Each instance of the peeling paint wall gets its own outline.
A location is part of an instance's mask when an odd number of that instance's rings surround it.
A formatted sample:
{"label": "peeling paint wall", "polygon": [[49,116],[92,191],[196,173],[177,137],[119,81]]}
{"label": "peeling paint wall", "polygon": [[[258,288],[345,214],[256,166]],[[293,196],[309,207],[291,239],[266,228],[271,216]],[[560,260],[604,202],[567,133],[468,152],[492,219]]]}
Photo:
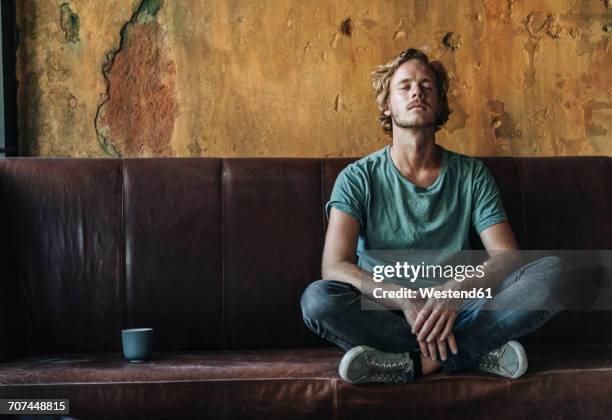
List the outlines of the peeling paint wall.
{"label": "peeling paint wall", "polygon": [[483,156],[612,155],[612,92],[610,80],[612,58],[607,44],[612,30],[612,7],[608,0],[492,1],[443,0],[297,2],[285,0],[184,1],[164,0],[24,0],[17,2],[18,47],[17,56],[19,123],[22,154],[41,156],[363,156],[391,141],[379,127],[370,79],[372,70],[409,46],[420,48],[446,65],[451,81],[449,100],[453,112],[445,128],[437,133],[438,142],[458,152]]}
{"label": "peeling paint wall", "polygon": [[143,155],[168,156],[174,154],[170,145],[177,112],[176,90],[174,81],[176,70],[168,48],[163,27],[157,23],[156,16],[163,4],[163,0],[144,0],[128,23],[122,28],[119,48],[109,54],[102,70],[106,79],[107,89],[96,113],[95,126],[99,142],[104,151],[111,156],[139,156]]}

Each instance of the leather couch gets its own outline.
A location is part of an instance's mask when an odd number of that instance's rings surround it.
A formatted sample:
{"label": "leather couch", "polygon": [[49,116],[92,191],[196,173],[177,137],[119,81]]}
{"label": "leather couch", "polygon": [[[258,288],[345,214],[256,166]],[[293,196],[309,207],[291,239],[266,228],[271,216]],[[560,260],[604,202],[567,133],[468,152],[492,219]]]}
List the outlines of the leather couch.
{"label": "leather couch", "polygon": [[[336,368],[343,352],[314,335],[302,322],[299,298],[308,284],[320,277],[320,263],[326,222],[323,210],[338,172],[354,159],[255,158],[251,159],[187,158],[126,159],[5,158],[0,160],[0,269],[0,398],[69,398],[72,418],[306,418],[329,419],[433,417],[520,418],[608,418],[612,417],[612,315],[610,311],[563,311],[538,331],[524,339],[531,364],[523,378],[511,381],[468,370],[447,375],[435,374],[416,383],[397,386],[344,384]],[[612,249],[612,158],[606,157],[526,158],[482,158],[496,179],[516,237],[523,249]],[[154,327],[154,354],[152,360],[137,364],[122,359],[120,329],[134,327]],[[483,248],[476,236],[472,235],[473,248]]]}

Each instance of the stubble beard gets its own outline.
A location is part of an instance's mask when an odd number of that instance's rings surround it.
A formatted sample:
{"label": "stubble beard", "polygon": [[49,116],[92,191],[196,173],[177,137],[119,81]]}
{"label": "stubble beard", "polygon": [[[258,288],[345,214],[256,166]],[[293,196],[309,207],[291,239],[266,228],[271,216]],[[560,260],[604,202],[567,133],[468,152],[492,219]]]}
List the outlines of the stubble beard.
{"label": "stubble beard", "polygon": [[417,122],[409,121],[407,118],[403,119],[397,112],[392,111],[391,117],[394,125],[398,127],[406,129],[421,128],[425,128],[435,126],[435,120],[428,120]]}

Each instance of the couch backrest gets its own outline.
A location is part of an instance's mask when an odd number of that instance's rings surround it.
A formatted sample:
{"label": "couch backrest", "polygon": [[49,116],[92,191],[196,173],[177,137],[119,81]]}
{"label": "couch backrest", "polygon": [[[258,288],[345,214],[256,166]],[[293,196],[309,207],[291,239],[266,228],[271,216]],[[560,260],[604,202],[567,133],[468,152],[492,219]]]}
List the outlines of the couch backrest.
{"label": "couch backrest", "polygon": [[[198,350],[302,347],[328,345],[304,327],[298,300],[310,281],[318,279],[326,222],[323,210],[338,172],[355,159],[306,159],[284,158],[224,159],[209,158],[109,159],[8,158],[0,160],[0,216],[5,223],[1,244],[3,273],[0,313],[0,333],[13,338],[0,356],[79,351],[120,351],[120,328],[154,326],[156,350]],[[574,158],[482,158],[497,180],[514,231],[523,249],[612,249],[612,159],[604,157],[578,157]],[[612,312],[567,312],[559,315],[527,341],[556,342],[612,343]],[[482,248],[477,236],[472,235],[474,248]]]}

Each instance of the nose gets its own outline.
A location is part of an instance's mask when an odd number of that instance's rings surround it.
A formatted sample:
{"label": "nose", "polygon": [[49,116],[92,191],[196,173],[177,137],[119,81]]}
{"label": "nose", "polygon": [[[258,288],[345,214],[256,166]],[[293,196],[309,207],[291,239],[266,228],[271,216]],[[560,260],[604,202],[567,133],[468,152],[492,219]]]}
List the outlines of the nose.
{"label": "nose", "polygon": [[420,100],[424,99],[424,94],[423,90],[419,85],[418,83],[415,83],[413,88],[412,91],[411,97],[413,100],[418,98]]}

